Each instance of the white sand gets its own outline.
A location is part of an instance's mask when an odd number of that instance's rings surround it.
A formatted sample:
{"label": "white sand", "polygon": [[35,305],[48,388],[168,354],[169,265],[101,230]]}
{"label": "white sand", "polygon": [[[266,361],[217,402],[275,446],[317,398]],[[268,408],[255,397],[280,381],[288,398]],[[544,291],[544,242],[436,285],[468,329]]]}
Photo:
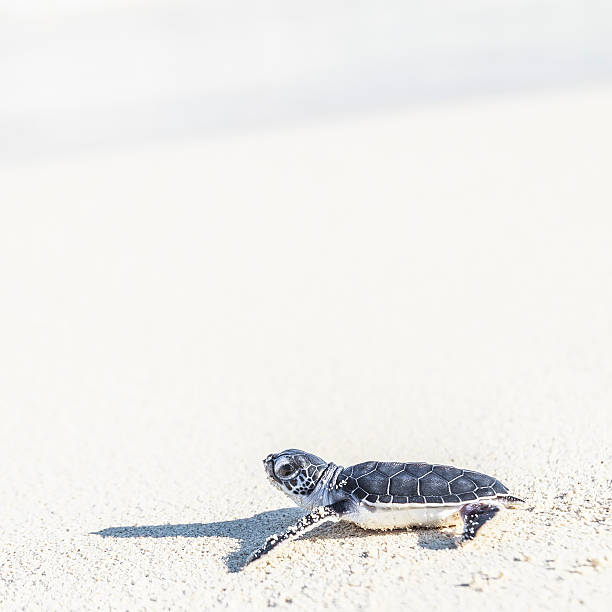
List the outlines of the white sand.
{"label": "white sand", "polygon": [[[0,408],[1,412],[0,605],[3,609],[199,609],[279,606],[288,609],[485,609],[606,609],[612,597],[612,210],[612,89],[461,104],[219,140],[3,168],[0,237]],[[448,532],[370,533],[348,526],[324,527],[239,573],[246,554],[301,513],[266,482],[260,460],[269,452],[296,445],[345,465],[368,459],[429,460],[493,473],[529,502],[526,510],[502,514],[469,549],[453,549]]]}

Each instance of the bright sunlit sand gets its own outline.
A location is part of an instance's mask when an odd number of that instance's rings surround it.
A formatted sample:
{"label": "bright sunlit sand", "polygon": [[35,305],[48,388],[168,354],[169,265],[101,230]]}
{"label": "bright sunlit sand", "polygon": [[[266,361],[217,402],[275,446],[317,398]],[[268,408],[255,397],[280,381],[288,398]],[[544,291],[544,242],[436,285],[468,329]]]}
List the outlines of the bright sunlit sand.
{"label": "bright sunlit sand", "polygon": [[[0,353],[2,502],[0,506],[0,606],[6,609],[198,609],[278,606],[289,609],[480,609],[606,609],[612,597],[611,438],[612,255],[610,158],[612,91],[524,95],[404,110],[384,117],[365,116],[162,147],[64,157],[53,162],[14,163],[1,177],[3,209],[0,237],[2,348]],[[498,515],[469,548],[453,549],[450,531],[366,532],[351,526],[324,527],[240,571],[249,552],[301,514],[266,481],[261,458],[287,447],[304,448],[344,466],[369,459],[440,462],[492,473],[528,501],[525,509]]]}

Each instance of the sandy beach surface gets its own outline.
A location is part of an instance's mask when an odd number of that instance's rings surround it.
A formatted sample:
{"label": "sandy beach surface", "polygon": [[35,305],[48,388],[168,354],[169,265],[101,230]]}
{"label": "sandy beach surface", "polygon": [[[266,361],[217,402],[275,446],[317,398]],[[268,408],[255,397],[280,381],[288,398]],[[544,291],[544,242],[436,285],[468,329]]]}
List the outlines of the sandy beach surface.
{"label": "sandy beach surface", "polygon": [[[522,94],[361,115],[195,141],[2,165],[0,426],[0,609],[106,609],[392,609],[605,610],[612,599],[612,154],[612,90],[601,87],[576,91]],[[454,530],[366,532],[349,525],[324,526],[242,570],[247,553],[302,514],[265,480],[261,458],[287,447],[303,448],[344,466],[369,459],[448,463],[493,474],[527,500],[526,509],[500,514],[468,548],[454,548]]]}

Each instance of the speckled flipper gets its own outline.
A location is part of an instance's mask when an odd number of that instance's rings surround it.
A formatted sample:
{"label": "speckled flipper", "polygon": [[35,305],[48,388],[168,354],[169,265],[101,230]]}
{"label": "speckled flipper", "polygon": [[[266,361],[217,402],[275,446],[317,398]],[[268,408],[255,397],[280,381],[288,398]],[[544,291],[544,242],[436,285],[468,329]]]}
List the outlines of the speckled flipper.
{"label": "speckled flipper", "polygon": [[245,562],[245,566],[266,554],[282,542],[292,540],[311,530],[315,527],[324,522],[334,522],[338,521],[345,510],[346,503],[340,502],[326,506],[320,506],[316,508],[311,512],[300,519],[296,524],[291,526],[284,533],[271,535],[262,546],[251,553]]}
{"label": "speckled flipper", "polygon": [[496,499],[506,507],[511,508],[525,504],[525,500],[515,496],[511,495],[498,495]]}
{"label": "speckled flipper", "polygon": [[495,516],[500,509],[499,505],[485,502],[468,503],[460,509],[460,515],[463,520],[464,525],[463,538],[464,542],[474,539],[479,529],[489,520]]}

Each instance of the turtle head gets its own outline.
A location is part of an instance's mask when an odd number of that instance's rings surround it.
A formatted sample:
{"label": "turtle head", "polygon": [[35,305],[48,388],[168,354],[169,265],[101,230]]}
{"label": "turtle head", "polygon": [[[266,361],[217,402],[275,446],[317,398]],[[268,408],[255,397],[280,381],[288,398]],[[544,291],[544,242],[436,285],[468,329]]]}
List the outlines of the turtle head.
{"label": "turtle head", "polygon": [[312,454],[296,449],[288,449],[276,454],[270,454],[264,460],[264,467],[269,480],[277,488],[287,495],[297,504],[301,506],[307,502],[307,498],[314,490],[323,473],[328,465],[326,461]]}

